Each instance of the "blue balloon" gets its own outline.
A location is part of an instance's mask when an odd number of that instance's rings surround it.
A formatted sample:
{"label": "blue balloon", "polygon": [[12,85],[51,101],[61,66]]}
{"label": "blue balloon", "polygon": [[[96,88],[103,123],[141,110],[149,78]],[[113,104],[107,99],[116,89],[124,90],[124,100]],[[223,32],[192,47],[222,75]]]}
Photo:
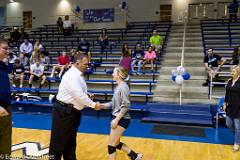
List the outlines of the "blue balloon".
{"label": "blue balloon", "polygon": [[175,81],[176,80],[176,76],[174,75],[172,75],[172,81]]}
{"label": "blue balloon", "polygon": [[119,5],[122,10],[128,9],[127,8],[127,4],[124,0],[123,3],[122,1],[120,5]]}
{"label": "blue balloon", "polygon": [[186,73],[185,73],[182,75],[184,80],[189,80],[191,76],[187,71]]}
{"label": "blue balloon", "polygon": [[80,6],[77,5],[75,11],[78,13],[81,11]]}

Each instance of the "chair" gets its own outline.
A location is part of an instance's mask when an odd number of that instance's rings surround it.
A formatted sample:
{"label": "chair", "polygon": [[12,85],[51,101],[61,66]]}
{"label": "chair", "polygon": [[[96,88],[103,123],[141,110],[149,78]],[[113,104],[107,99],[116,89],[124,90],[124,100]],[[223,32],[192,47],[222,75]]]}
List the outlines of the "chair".
{"label": "chair", "polygon": [[219,116],[221,116],[225,118],[226,117],[226,113],[227,112],[223,111],[222,110],[224,103],[224,97],[220,97],[218,101],[218,107],[216,115],[216,126],[215,126],[217,130],[219,121]]}

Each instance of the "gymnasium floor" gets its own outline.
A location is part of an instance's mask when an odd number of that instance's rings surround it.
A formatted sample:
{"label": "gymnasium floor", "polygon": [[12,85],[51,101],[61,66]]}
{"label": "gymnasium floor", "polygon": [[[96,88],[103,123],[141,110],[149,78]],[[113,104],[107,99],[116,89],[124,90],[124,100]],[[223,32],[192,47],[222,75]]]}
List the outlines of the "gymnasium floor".
{"label": "gymnasium floor", "polygon": [[[138,120],[134,119],[123,137],[122,141],[138,152],[142,152],[144,156],[143,160],[240,160],[240,152],[232,153],[232,146],[229,144],[233,143],[233,135],[229,130],[222,126],[221,125],[217,132],[214,128],[202,128],[180,127],[169,125],[159,125],[142,123]],[[13,139],[12,156],[19,160],[22,157],[32,159],[34,158],[30,156],[39,156],[39,159],[47,159],[46,155],[48,152],[51,124],[51,114],[29,114],[13,113]],[[107,147],[110,119],[105,117],[102,118],[83,116],[77,139],[78,146],[77,147],[77,156],[78,160],[107,160]],[[126,155],[119,151],[117,154],[118,156],[117,160],[129,160]]]}

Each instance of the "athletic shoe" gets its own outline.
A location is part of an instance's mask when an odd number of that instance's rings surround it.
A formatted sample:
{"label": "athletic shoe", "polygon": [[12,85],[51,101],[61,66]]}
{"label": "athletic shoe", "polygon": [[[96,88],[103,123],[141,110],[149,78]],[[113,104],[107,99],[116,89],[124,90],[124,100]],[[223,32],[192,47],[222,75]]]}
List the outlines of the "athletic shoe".
{"label": "athletic shoe", "polygon": [[236,144],[234,144],[233,149],[234,153],[235,152],[239,151],[240,147],[240,145]]}
{"label": "athletic shoe", "polygon": [[12,87],[16,87],[16,85],[14,84],[12,84]]}
{"label": "athletic shoe", "polygon": [[137,157],[135,160],[142,160],[143,156],[143,154],[139,153],[138,152]]}
{"label": "athletic shoe", "polygon": [[58,78],[61,79],[62,77],[61,73],[60,75],[59,73]]}
{"label": "athletic shoe", "polygon": [[23,88],[23,85],[21,83],[19,87],[22,88]]}

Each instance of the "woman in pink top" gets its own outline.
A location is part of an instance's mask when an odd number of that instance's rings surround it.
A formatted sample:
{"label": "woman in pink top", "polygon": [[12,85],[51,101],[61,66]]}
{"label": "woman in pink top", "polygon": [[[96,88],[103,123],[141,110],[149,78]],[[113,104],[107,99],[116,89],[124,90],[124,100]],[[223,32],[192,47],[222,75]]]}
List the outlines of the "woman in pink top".
{"label": "woman in pink top", "polygon": [[143,69],[144,67],[144,65],[147,63],[151,63],[151,69],[153,72],[154,62],[156,58],[156,53],[157,52],[153,51],[152,46],[149,46],[148,49],[149,50],[145,52],[144,60],[145,58],[145,60],[143,64]]}

